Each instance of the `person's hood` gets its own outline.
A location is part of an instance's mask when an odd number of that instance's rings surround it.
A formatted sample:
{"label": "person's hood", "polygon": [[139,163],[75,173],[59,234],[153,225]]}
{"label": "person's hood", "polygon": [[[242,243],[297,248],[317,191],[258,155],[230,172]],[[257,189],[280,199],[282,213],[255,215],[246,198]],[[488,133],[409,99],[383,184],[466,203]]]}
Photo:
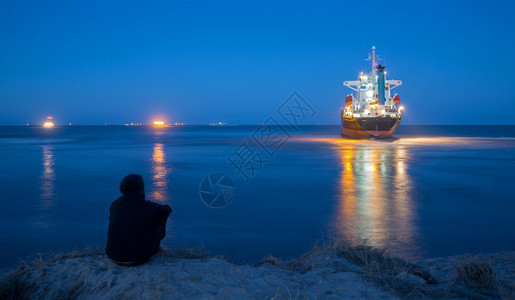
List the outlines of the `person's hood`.
{"label": "person's hood", "polygon": [[142,198],[145,199],[144,183],[143,180],[142,176],[141,176],[137,174],[128,174],[122,181],[120,185],[120,189],[121,193],[125,196],[137,196]]}

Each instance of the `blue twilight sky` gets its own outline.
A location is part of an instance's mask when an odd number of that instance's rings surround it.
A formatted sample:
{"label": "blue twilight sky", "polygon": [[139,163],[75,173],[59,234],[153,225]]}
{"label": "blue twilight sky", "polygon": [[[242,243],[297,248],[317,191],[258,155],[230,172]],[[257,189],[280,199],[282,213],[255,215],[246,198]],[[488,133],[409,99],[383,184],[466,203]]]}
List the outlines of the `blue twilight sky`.
{"label": "blue twilight sky", "polygon": [[292,91],[298,91],[318,112],[312,124],[339,124],[339,111],[349,90],[341,85],[344,80],[354,80],[361,70],[369,71],[369,63],[365,60],[372,45],[385,57],[389,78],[402,80],[404,85],[397,89],[405,107],[403,124],[515,124],[515,1],[266,1],[198,1],[188,0],[166,1],[0,1],[0,125],[18,125],[41,122],[47,115],[53,115],[57,123],[102,124],[106,123],[149,122],[156,116],[164,116],[168,122],[185,122],[189,124],[204,124],[217,121],[239,124],[260,124]]}

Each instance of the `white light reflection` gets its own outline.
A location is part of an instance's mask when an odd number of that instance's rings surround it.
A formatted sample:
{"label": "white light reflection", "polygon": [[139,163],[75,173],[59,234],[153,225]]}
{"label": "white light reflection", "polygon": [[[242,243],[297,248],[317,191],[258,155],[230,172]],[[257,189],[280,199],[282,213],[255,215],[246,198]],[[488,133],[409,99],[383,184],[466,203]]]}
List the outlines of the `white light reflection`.
{"label": "white light reflection", "polygon": [[53,152],[51,146],[45,145],[42,146],[43,154],[43,171],[40,178],[41,186],[41,195],[40,197],[43,202],[43,206],[48,207],[52,206],[54,197],[55,183],[54,161],[55,161]]}
{"label": "white light reflection", "polygon": [[54,205],[55,199],[55,182],[56,178],[54,168],[55,160],[53,151],[52,146],[48,145],[42,145],[42,163],[43,169],[40,178],[40,189],[41,189],[39,205],[37,207],[40,213],[39,218],[35,223],[36,227],[43,228],[47,228],[50,226],[48,212]]}

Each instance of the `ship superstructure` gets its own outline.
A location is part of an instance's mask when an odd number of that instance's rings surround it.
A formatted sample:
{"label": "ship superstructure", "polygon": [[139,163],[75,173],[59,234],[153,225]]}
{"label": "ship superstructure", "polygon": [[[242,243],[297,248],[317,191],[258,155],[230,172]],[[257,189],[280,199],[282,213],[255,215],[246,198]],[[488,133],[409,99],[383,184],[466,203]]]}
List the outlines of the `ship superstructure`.
{"label": "ship superstructure", "polygon": [[400,123],[402,107],[399,107],[400,101],[400,97],[396,94],[392,96],[392,90],[403,83],[399,80],[391,80],[386,77],[386,68],[376,62],[381,59],[375,54],[375,45],[368,59],[372,64],[372,69],[370,73],[366,74],[363,72],[360,73],[358,80],[343,82],[344,86],[348,87],[355,92],[347,96],[345,102],[346,106],[341,113],[341,132],[343,136],[354,138],[387,138],[391,136]]}

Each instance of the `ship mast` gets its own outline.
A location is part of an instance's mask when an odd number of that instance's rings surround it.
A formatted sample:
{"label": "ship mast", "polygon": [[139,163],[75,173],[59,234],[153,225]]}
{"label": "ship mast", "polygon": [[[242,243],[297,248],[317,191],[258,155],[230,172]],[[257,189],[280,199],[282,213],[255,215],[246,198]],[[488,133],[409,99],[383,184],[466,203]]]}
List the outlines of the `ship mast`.
{"label": "ship mast", "polygon": [[375,62],[376,58],[375,53],[375,48],[376,50],[375,46],[372,46],[372,59],[371,57],[372,63],[372,74],[373,76],[377,75],[375,73]]}
{"label": "ship mast", "polygon": [[375,61],[380,60],[379,56],[376,56],[375,52],[376,48],[375,46],[372,46],[372,52],[373,53],[369,54],[369,58],[365,60],[370,60],[372,65],[372,70],[371,74],[373,79],[375,79],[376,74],[376,70]]}

